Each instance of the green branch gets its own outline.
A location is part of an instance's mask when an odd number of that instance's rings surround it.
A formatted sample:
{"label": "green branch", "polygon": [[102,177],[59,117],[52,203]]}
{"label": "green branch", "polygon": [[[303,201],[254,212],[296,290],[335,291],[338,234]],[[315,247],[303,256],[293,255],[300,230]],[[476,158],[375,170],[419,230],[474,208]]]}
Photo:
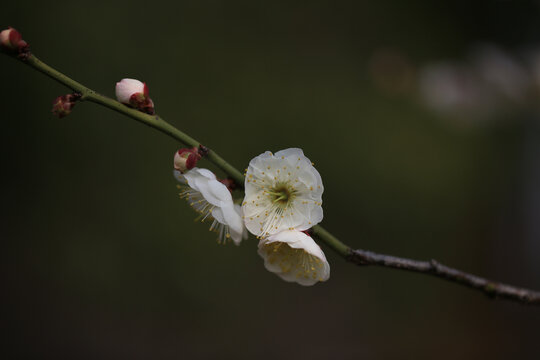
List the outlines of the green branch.
{"label": "green branch", "polygon": [[[418,272],[431,275],[458,283],[480,291],[490,296],[505,298],[529,304],[540,304],[540,292],[520,288],[492,281],[445,266],[434,260],[428,261],[420,261],[380,254],[358,249],[354,250],[342,242],[322,227],[316,224],[311,230],[312,234],[346,260],[361,266],[368,265],[374,265],[403,270]],[[23,62],[53,79],[68,87],[75,92],[81,94],[81,101],[90,101],[104,106],[160,131],[189,147],[198,147],[202,144],[176,128],[157,115],[149,115],[127,106],[117,101],[102,95],[77,82],[46,64],[30,53],[26,53],[23,57],[17,57]],[[206,158],[231,177],[239,188],[243,188],[245,178],[240,172],[213,151],[209,150]]]}

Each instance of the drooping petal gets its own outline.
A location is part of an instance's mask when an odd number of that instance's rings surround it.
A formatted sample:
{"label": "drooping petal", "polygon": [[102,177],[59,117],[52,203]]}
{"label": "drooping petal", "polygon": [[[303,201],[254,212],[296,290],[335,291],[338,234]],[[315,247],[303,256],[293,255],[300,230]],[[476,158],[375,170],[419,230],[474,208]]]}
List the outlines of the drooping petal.
{"label": "drooping petal", "polygon": [[265,267],[270,271],[281,277],[285,281],[298,283],[305,286],[313,285],[319,281],[325,281],[329,278],[330,272],[330,267],[323,252],[310,236],[298,231],[284,231],[268,237],[259,241],[258,254],[264,259]]}
{"label": "drooping petal", "polygon": [[240,206],[234,204],[231,194],[226,185],[217,180],[214,174],[210,171],[206,169],[193,168],[185,173],[175,170],[174,175],[177,180],[186,186],[182,187],[181,197],[186,198],[192,207],[201,214],[199,218],[203,221],[209,218],[212,222],[209,229],[218,233],[218,239],[220,243],[225,243],[230,238],[238,246],[243,238],[247,238],[247,234],[242,219],[241,210]]}
{"label": "drooping petal", "polygon": [[241,208],[239,205],[234,205],[231,207],[229,206],[221,208],[223,212],[224,219],[229,227],[229,231],[232,239],[235,244],[238,246],[243,239],[247,238],[247,234],[244,225],[242,221]]}
{"label": "drooping petal", "polygon": [[193,170],[197,173],[211,180],[215,180],[217,179],[214,173],[207,169],[203,168],[194,168],[191,170]]}
{"label": "drooping petal", "polygon": [[216,180],[211,180],[207,182],[205,187],[201,189],[201,191],[205,197],[211,203],[216,206],[219,206],[232,204],[232,196],[226,185]]}

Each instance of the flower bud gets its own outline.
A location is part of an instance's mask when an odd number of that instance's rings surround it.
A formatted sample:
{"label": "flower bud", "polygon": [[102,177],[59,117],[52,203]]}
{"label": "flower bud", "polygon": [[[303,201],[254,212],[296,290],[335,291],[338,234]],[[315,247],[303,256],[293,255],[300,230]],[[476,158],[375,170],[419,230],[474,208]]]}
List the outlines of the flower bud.
{"label": "flower bud", "polygon": [[81,98],[80,94],[75,93],[73,94],[68,94],[57,97],[53,102],[52,113],[60,118],[62,118],[70,114],[77,101]]}
{"label": "flower bud", "polygon": [[22,53],[28,51],[28,45],[22,38],[21,34],[15,29],[11,27],[7,27],[9,28],[0,32],[0,46],[1,48],[9,51]]}
{"label": "flower bud", "polygon": [[186,148],[182,148],[175,153],[174,160],[174,168],[182,173],[195,167],[198,161],[201,157],[198,152],[198,149],[195,147],[190,149]]}
{"label": "flower bud", "polygon": [[148,89],[145,83],[135,79],[128,79],[126,78],[116,83],[116,96],[118,101],[122,103],[133,107],[143,112],[150,114],[155,114],[153,101],[150,99]]}

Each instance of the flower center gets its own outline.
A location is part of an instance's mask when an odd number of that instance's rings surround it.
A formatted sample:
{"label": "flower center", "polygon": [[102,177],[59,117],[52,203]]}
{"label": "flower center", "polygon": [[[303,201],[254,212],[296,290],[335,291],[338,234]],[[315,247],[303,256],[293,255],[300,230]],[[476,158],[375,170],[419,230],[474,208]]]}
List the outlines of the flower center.
{"label": "flower center", "polygon": [[286,208],[289,203],[295,199],[297,191],[291,186],[285,183],[279,183],[270,189],[266,191],[269,196],[271,201],[275,204],[282,208]]}

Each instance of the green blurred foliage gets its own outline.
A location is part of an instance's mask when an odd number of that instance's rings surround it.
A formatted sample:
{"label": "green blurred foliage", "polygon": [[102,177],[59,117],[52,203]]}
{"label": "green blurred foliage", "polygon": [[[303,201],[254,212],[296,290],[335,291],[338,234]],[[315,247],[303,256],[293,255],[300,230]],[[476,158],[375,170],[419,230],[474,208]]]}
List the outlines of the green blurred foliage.
{"label": "green blurred foliage", "polygon": [[[8,2],[2,5],[0,25],[18,28],[38,58],[104,95],[113,96],[115,82],[127,76],[146,81],[159,114],[242,169],[256,154],[299,146],[316,165],[325,184],[323,225],[351,246],[416,258],[433,258],[468,271],[523,286],[540,288],[539,253],[529,254],[523,227],[522,183],[528,174],[522,163],[525,139],[532,133],[540,141],[539,117],[525,109],[517,115],[479,127],[456,127],[423,108],[411,94],[396,96],[375,87],[369,73],[369,60],[379,48],[396,48],[416,64],[462,56],[475,42],[490,41],[510,48],[538,41],[539,2],[367,1],[261,2],[257,1],[55,2]],[[68,90],[10,58],[1,55],[2,130],[4,207],[3,223],[4,257],[2,264],[4,347],[10,358],[254,359],[279,358],[345,359],[426,358],[538,358],[539,309],[487,298],[468,289],[424,276],[383,269],[354,267],[325,248],[333,272],[329,282],[308,288],[286,283],[264,269],[253,238],[239,246],[219,246],[205,224],[193,223],[194,212],[177,197],[171,161],[178,144],[158,132],[91,103],[78,104],[70,116],[59,120],[50,115],[51,101]]]}

